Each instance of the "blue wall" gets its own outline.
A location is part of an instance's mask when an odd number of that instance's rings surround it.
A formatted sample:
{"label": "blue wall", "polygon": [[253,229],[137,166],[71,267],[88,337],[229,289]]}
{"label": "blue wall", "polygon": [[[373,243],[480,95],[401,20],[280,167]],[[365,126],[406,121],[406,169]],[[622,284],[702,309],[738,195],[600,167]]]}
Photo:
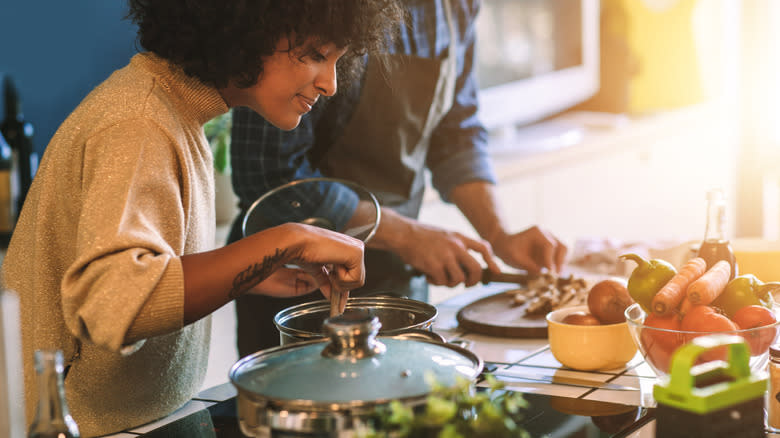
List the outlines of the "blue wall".
{"label": "blue wall", "polygon": [[[127,8],[125,0],[22,0],[0,1],[0,74],[10,74],[19,90],[25,116],[35,127],[34,143],[37,151],[41,154],[59,125],[88,93],[115,70],[124,66],[135,52],[135,25],[124,18]],[[0,104],[0,116],[4,116],[4,107]]]}

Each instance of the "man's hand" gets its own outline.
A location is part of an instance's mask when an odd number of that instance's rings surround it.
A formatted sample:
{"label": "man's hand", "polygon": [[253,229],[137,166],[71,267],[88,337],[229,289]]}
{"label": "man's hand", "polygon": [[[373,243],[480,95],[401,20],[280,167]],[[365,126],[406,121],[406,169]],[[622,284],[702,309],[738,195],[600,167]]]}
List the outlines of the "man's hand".
{"label": "man's hand", "polygon": [[424,273],[431,284],[438,285],[445,285],[451,287],[463,283],[467,286],[472,286],[480,281],[483,268],[482,263],[470,251],[478,253],[490,269],[497,272],[499,268],[495,260],[489,243],[480,239],[473,239],[456,232],[448,231],[437,227],[406,219],[406,232],[398,234],[393,250],[398,254],[404,262]]}
{"label": "man's hand", "polygon": [[496,255],[507,264],[513,267],[527,270],[532,273],[537,273],[545,268],[551,271],[560,272],[565,260],[567,249],[553,234],[536,226],[531,227],[522,232],[510,234],[507,222],[502,218],[496,193],[492,184],[485,182],[475,181],[456,186],[451,193],[453,201],[468,219],[478,233],[491,243]]}
{"label": "man's hand", "polygon": [[568,248],[552,234],[535,226],[521,232],[514,234],[505,234],[497,236],[493,241],[493,249],[498,257],[512,267],[524,269],[532,273],[537,273],[546,268],[553,272],[560,272],[565,260]]}

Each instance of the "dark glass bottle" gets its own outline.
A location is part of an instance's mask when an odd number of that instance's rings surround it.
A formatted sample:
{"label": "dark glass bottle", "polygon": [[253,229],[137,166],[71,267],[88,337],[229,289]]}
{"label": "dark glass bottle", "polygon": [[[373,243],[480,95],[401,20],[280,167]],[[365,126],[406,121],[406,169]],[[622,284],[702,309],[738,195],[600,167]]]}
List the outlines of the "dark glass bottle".
{"label": "dark glass bottle", "polygon": [[0,246],[7,247],[15,225],[17,215],[18,187],[18,178],[11,148],[5,140],[1,133],[0,135]]}
{"label": "dark glass bottle", "polygon": [[32,138],[34,132],[33,125],[24,119],[21,100],[18,92],[10,76],[6,75],[3,79],[3,93],[5,105],[5,116],[0,126],[0,131],[14,152],[18,166],[19,184],[19,194],[16,211],[20,211],[38,165],[38,157],[34,150]]}
{"label": "dark glass bottle", "polygon": [[719,189],[712,189],[707,194],[707,217],[705,235],[700,247],[697,255],[706,261],[708,270],[713,265],[720,260],[728,261],[731,266],[731,280],[738,274],[738,265],[726,231],[726,200],[723,191]]}
{"label": "dark glass bottle", "polygon": [[77,425],[71,416],[65,398],[63,370],[64,372],[62,351],[56,350],[36,350],[35,355],[35,370],[37,375],[38,393],[38,403],[34,419],[29,429],[28,438],[80,438],[80,433]]}

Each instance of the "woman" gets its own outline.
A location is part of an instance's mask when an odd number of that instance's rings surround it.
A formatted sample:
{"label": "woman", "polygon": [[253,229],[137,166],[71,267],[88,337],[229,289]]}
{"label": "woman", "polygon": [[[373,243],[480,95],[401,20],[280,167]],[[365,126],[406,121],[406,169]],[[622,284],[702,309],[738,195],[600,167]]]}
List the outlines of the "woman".
{"label": "woman", "polygon": [[65,121],[49,143],[29,193],[3,265],[5,286],[18,292],[21,299],[27,416],[30,421],[37,402],[32,361],[34,349],[61,348],[69,368],[65,383],[69,407],[84,437],[112,433],[163,417],[184,404],[200,389],[206,370],[211,312],[246,292],[290,297],[322,287],[323,294],[356,287],[363,283],[362,243],[346,236],[299,224],[285,224],[215,250],[214,188],[211,152],[202,130],[203,123],[235,106],[248,106],[282,129],[293,129],[320,97],[336,93],[336,69],[381,44],[386,30],[401,16],[394,0],[258,0],[232,3],[219,0],[130,0],[130,17],[139,25],[138,40],[145,50],[92,91]]}

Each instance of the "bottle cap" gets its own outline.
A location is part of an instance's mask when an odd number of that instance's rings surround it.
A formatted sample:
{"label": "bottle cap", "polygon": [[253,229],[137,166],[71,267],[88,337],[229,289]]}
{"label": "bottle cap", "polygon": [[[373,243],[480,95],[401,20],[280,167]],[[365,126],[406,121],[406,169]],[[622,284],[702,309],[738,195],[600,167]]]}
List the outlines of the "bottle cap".
{"label": "bottle cap", "polygon": [[771,345],[769,350],[770,358],[775,359],[780,359],[780,344],[774,344],[772,345]]}
{"label": "bottle cap", "polygon": [[714,189],[710,189],[707,193],[707,201],[721,200],[725,198],[724,194],[723,189],[719,188],[712,188]]}

